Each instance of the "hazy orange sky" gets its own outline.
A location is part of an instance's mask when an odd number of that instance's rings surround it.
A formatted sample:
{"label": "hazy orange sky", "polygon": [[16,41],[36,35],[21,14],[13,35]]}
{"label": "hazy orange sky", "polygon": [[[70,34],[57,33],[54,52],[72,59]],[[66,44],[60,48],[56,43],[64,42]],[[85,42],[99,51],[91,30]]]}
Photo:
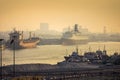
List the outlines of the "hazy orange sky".
{"label": "hazy orange sky", "polygon": [[15,27],[20,30],[35,30],[40,28],[40,23],[48,23],[50,27],[50,29],[54,29],[60,31],[62,31],[62,29],[69,26],[73,26],[76,23],[84,27],[89,29],[89,31],[94,32],[101,32],[103,31],[103,27],[106,26],[108,32],[112,32],[116,33],[119,32],[120,28],[120,0],[0,0],[0,31],[12,30],[13,27]]}

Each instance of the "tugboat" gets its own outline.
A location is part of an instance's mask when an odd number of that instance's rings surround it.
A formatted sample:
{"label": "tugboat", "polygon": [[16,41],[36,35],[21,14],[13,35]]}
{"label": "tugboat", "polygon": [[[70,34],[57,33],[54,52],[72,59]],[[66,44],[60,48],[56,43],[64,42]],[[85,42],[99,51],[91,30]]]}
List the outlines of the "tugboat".
{"label": "tugboat", "polygon": [[73,45],[84,44],[88,43],[88,36],[87,35],[83,35],[79,30],[78,28],[78,24],[75,24],[74,29],[75,30],[69,30],[64,33],[63,34],[62,38],[61,38],[63,46],[64,45]]}
{"label": "tugboat", "polygon": [[36,46],[40,41],[41,40],[37,37],[31,37],[31,31],[30,34],[29,39],[23,39],[23,30],[22,32],[18,31],[15,29],[14,28],[13,32],[12,32],[9,34],[10,38],[7,42],[6,44],[9,49],[19,49],[32,48],[36,47]]}

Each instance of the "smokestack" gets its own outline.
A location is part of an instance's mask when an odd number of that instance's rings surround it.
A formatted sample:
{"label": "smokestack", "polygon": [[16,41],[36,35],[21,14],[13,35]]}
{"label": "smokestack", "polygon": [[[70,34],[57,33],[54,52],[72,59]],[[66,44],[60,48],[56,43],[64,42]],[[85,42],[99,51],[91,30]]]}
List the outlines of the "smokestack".
{"label": "smokestack", "polygon": [[78,28],[78,24],[75,24],[74,30],[75,32],[79,32]]}

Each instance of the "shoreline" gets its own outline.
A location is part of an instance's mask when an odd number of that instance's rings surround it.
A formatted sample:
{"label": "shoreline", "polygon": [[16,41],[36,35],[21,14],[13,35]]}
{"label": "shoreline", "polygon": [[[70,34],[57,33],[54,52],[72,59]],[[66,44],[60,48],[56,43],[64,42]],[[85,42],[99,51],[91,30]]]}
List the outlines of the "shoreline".
{"label": "shoreline", "polygon": [[[92,77],[94,78],[98,76],[101,77],[99,76],[103,77],[107,77],[110,76],[111,78],[115,78],[115,77],[119,78],[120,72],[120,65],[110,66],[100,66],[97,68],[93,68],[77,67],[68,67],[61,65],[56,65],[46,64],[42,64],[38,63],[40,64],[25,64],[15,65],[15,74],[13,77],[13,65],[6,66],[2,67],[2,72],[3,72],[2,74],[3,78],[12,78],[8,80],[15,80],[19,79],[22,80],[26,80],[27,77],[30,78],[36,77],[41,78],[43,78],[38,80],[49,80],[47,79],[52,80],[58,80],[53,78],[56,78],[54,77],[58,78],[62,78],[64,76],[67,78],[71,78],[68,80],[74,80],[74,78],[82,78],[80,77],[87,78]],[[63,78],[62,80],[64,80]],[[83,75],[85,76],[82,76]],[[26,79],[23,79],[24,78]],[[52,78],[54,79],[51,79]]]}

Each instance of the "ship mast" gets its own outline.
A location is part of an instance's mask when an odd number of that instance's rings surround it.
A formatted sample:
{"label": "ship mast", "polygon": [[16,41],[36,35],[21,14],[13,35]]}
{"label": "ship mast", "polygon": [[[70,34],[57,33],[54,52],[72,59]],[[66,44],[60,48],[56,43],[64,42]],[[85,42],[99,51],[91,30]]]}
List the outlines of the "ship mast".
{"label": "ship mast", "polygon": [[89,46],[89,52],[91,52],[91,46]]}
{"label": "ship mast", "polygon": [[16,28],[13,28],[14,33],[16,30]]}
{"label": "ship mast", "polygon": [[22,30],[21,36],[21,40],[23,40],[23,32]]}
{"label": "ship mast", "polygon": [[104,55],[107,55],[106,46],[104,44],[104,48],[103,51]]}
{"label": "ship mast", "polygon": [[76,52],[78,55],[78,44],[76,47]]}
{"label": "ship mast", "polygon": [[68,54],[68,50],[66,48],[66,57]]}
{"label": "ship mast", "polygon": [[31,32],[29,32],[29,39],[31,39]]}
{"label": "ship mast", "polygon": [[33,34],[33,37],[35,37],[35,31]]}

